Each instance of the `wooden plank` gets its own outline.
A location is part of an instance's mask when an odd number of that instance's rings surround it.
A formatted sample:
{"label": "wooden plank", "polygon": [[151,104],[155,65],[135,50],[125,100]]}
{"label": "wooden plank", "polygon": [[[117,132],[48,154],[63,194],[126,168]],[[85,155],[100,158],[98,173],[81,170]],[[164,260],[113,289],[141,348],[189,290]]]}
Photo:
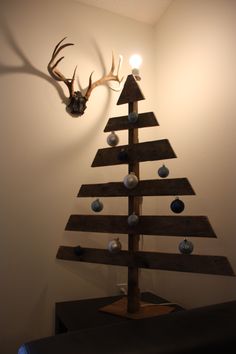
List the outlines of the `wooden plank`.
{"label": "wooden plank", "polygon": [[[128,277],[127,308],[127,312],[132,314],[139,312],[140,306],[140,300],[139,277],[139,270],[137,266],[128,266]],[[138,196],[128,196],[128,216],[134,213],[139,216],[141,208],[141,198]],[[128,234],[128,250],[130,255],[139,250],[139,246],[140,234],[132,232]],[[128,131],[128,144],[131,148],[139,143],[139,132],[138,128],[130,128]],[[134,173],[140,180],[140,173],[139,162],[135,160],[136,161],[129,161],[128,166],[128,173]],[[134,112],[138,113],[138,102],[136,101],[128,104],[128,112],[130,113]]]}
{"label": "wooden plank", "polygon": [[170,196],[191,195],[195,195],[195,193],[187,178],[177,178],[173,179],[163,179],[147,180],[139,181],[138,185],[133,189],[128,189],[124,186],[123,182],[113,182],[97,184],[86,184],[82,185],[78,194],[78,197],[116,197],[139,196]]}
{"label": "wooden plank", "polygon": [[128,117],[127,115],[123,116],[115,117],[109,119],[105,128],[104,131],[105,132],[117,131],[122,130],[127,130],[131,128],[142,128],[146,127],[159,126],[159,124],[154,113],[152,112],[147,112],[145,113],[139,113],[138,115],[138,119],[136,123],[131,123],[128,121]]}
{"label": "wooden plank", "polygon": [[74,252],[74,247],[64,246],[60,246],[57,255],[57,259],[102,264],[106,264],[120,266],[131,266],[149,269],[157,269],[161,270],[185,272],[220,275],[236,276],[227,258],[223,256],[201,255],[190,255],[170,253],[150,252],[139,251],[132,255],[127,251],[121,251],[117,254],[112,254],[108,251],[103,249],[83,248],[84,253],[80,256],[76,256]]}
{"label": "wooden plank", "polygon": [[188,272],[195,273],[209,274],[222,275],[226,275],[235,276],[234,272],[231,266],[226,257],[222,256],[198,255],[190,255],[178,254],[164,253],[144,252],[140,252],[136,255],[135,260],[141,268],[158,269],[172,271]]}
{"label": "wooden plank", "polygon": [[80,231],[100,233],[109,233],[128,234],[130,233],[148,235],[175,236],[204,237],[215,238],[216,235],[209,222],[208,218],[205,216],[139,216],[139,224],[133,227],[128,225],[127,220],[128,216],[122,215],[71,215],[68,221],[65,229],[68,231]]}
{"label": "wooden plank", "polygon": [[[92,164],[92,167],[96,167],[103,166],[142,162],[146,161],[163,160],[174,158],[177,158],[167,138],[162,140],[158,140],[130,145],[124,145],[116,147],[99,149],[96,155]],[[127,161],[120,161],[118,157],[119,153],[122,149],[126,151],[128,156]]]}

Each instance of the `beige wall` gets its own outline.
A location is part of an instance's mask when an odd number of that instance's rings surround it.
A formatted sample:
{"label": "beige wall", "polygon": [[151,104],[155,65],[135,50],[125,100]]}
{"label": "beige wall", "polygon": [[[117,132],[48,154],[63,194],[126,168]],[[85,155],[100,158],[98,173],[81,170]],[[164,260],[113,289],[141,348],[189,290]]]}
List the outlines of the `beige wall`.
{"label": "beige wall", "polygon": [[[186,204],[185,214],[207,215],[218,237],[214,240],[201,238],[193,239],[195,246],[195,252],[201,254],[215,254],[227,256],[236,271],[235,242],[236,231],[235,210],[236,195],[235,186],[236,175],[235,158],[236,142],[235,138],[236,126],[236,74],[236,46],[235,42],[236,24],[236,2],[229,0],[175,0],[156,26],[155,39],[156,45],[155,50],[156,70],[155,74],[156,90],[156,110],[158,114],[160,123],[160,136],[168,137],[176,153],[178,158],[167,163],[172,172],[172,177],[188,177],[196,193],[196,197],[182,197]],[[231,300],[236,298],[236,283],[235,278],[218,276],[172,273],[163,272],[158,274],[156,289],[161,288],[162,294],[189,307]],[[177,240],[157,240],[163,249],[173,251],[177,246]]]}
{"label": "beige wall", "polygon": [[[194,239],[196,253],[220,254],[227,255],[236,271],[235,256],[234,186],[235,174],[234,162],[235,102],[234,98],[235,58],[235,5],[233,1],[175,0],[156,28],[67,0],[54,1],[9,1],[1,2],[0,20],[1,30],[1,60],[0,67],[1,95],[1,231],[0,246],[2,251],[0,265],[1,288],[0,297],[0,351],[6,354],[13,354],[22,342],[53,334],[53,311],[55,302],[59,301],[110,295],[117,292],[116,283],[126,281],[126,271],[120,268],[56,261],[55,256],[58,246],[62,244],[74,245],[79,244],[94,247],[105,247],[111,236],[78,234],[63,231],[70,213],[90,213],[90,199],[79,200],[75,197],[81,184],[121,180],[126,172],[125,168],[111,167],[92,169],[90,165],[98,148],[106,146],[106,136],[103,129],[109,117],[126,114],[126,107],[115,105],[119,95],[101,86],[93,92],[84,117],[76,119],[71,118],[65,111],[61,86],[57,86],[48,78],[46,67],[52,48],[65,34],[76,46],[65,49],[65,58],[60,68],[68,77],[77,63],[80,83],[85,88],[91,70],[95,70],[94,78],[101,76],[104,67],[109,68],[111,50],[124,56],[122,75],[129,74],[128,57],[134,52],[139,51],[144,60],[141,86],[146,98],[140,105],[140,111],[155,111],[161,127],[153,129],[143,129],[140,134],[141,141],[168,137],[179,159],[166,162],[171,171],[171,177],[188,177],[197,193],[197,197],[185,197],[186,214],[208,215],[218,236],[217,240]],[[235,278],[169,272],[141,271],[141,289],[150,290],[188,307],[234,299],[236,290]],[[176,252],[179,240],[150,237],[144,239],[144,249],[155,249]],[[167,213],[171,197],[158,198],[145,198],[144,213]],[[103,213],[124,213],[126,201],[107,198]],[[160,162],[142,164],[141,178],[155,178]],[[126,133],[119,133],[121,143],[126,142]],[[121,240],[125,248],[126,239],[124,235]]]}
{"label": "beige wall", "polygon": [[[95,237],[63,231],[70,214],[78,212],[90,212],[90,199],[78,200],[76,196],[82,183],[123,179],[125,169],[109,168],[94,169],[90,167],[98,147],[106,147],[106,136],[103,131],[108,118],[117,115],[126,114],[127,107],[115,106],[120,93],[111,92],[105,87],[99,87],[92,93],[86,113],[82,118],[71,118],[65,111],[65,107],[55,85],[48,78],[46,66],[54,46],[63,36],[68,36],[68,41],[75,43],[75,47],[64,50],[65,58],[60,67],[67,76],[71,76],[76,64],[81,86],[86,87],[90,73],[95,69],[94,78],[99,78],[105,67],[110,70],[112,49],[117,57],[121,53],[125,57],[121,74],[126,76],[129,72],[128,58],[134,52],[139,51],[146,63],[143,72],[142,88],[148,98],[141,106],[144,111],[152,111],[152,72],[150,68],[154,67],[153,54],[153,30],[150,26],[78,4],[74,1],[11,1],[1,2],[1,131],[1,230],[0,247],[1,251],[0,266],[1,287],[0,296],[0,352],[6,354],[15,353],[20,343],[53,333],[53,309],[56,301],[104,296],[117,293],[116,283],[127,279],[117,268],[94,265],[81,265],[68,262],[57,262],[55,258],[58,246],[62,244],[81,244],[106,248],[108,237],[104,236]],[[119,202],[106,200],[104,212],[123,212]],[[126,141],[126,134],[120,134],[121,141]],[[24,54],[25,62],[21,61]]]}

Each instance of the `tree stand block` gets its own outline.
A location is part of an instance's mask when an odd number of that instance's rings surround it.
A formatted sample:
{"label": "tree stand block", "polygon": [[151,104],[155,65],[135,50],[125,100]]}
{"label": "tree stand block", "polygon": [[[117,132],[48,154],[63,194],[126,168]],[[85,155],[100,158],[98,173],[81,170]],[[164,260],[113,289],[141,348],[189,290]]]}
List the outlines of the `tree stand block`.
{"label": "tree stand block", "polygon": [[144,301],[140,301],[140,307],[138,312],[133,313],[127,312],[127,297],[123,297],[117,301],[104,307],[99,309],[99,311],[100,311],[127,318],[134,319],[141,319],[163,315],[167,314],[177,309],[173,306],[163,305],[145,302]]}

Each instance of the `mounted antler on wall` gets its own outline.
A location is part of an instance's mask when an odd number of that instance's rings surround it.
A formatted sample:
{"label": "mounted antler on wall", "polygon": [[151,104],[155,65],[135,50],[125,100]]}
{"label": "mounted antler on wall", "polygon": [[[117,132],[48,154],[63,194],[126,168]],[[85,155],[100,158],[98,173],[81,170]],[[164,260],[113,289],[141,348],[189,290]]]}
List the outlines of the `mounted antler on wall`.
{"label": "mounted antler on wall", "polygon": [[92,91],[95,87],[103,84],[109,81],[116,81],[120,83],[122,79],[120,80],[118,76],[121,62],[121,57],[119,60],[118,68],[116,76],[114,73],[115,67],[114,60],[114,56],[112,53],[112,63],[110,71],[107,75],[105,75],[100,79],[92,83],[92,77],[93,71],[90,75],[89,80],[89,85],[84,96],[80,91],[74,91],[74,84],[76,71],[77,67],[75,67],[73,75],[71,79],[66,78],[58,69],[57,67],[59,63],[64,57],[64,56],[57,59],[57,55],[61,52],[61,50],[68,46],[75,45],[71,43],[60,44],[67,38],[65,37],[57,44],[54,50],[50,61],[48,65],[48,71],[52,78],[57,81],[61,81],[65,83],[68,88],[69,92],[69,103],[67,106],[69,112],[75,116],[79,116],[83,115],[86,108],[86,104],[90,96]]}

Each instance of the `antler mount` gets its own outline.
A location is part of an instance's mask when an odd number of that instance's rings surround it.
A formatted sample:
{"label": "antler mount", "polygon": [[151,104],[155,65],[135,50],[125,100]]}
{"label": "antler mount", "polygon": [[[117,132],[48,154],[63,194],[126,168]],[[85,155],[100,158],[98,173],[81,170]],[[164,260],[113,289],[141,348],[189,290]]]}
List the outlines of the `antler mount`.
{"label": "antler mount", "polygon": [[74,91],[74,84],[76,71],[77,67],[75,67],[72,78],[68,79],[58,70],[58,65],[62,60],[65,57],[63,56],[57,59],[58,54],[66,47],[74,45],[73,43],[67,43],[61,44],[67,38],[65,37],[56,45],[52,55],[51,59],[48,64],[48,71],[51,76],[54,80],[64,82],[69,90],[69,103],[67,106],[67,108],[71,114],[77,117],[83,115],[86,108],[87,108],[86,104],[90,96],[93,89],[98,86],[106,83],[110,81],[116,81],[120,83],[122,80],[119,79],[118,75],[121,62],[121,58],[120,57],[116,76],[114,73],[115,67],[114,59],[114,55],[112,53],[112,63],[111,68],[109,73],[98,80],[92,83],[92,77],[93,71],[90,75],[89,80],[89,85],[84,96],[80,91]]}

